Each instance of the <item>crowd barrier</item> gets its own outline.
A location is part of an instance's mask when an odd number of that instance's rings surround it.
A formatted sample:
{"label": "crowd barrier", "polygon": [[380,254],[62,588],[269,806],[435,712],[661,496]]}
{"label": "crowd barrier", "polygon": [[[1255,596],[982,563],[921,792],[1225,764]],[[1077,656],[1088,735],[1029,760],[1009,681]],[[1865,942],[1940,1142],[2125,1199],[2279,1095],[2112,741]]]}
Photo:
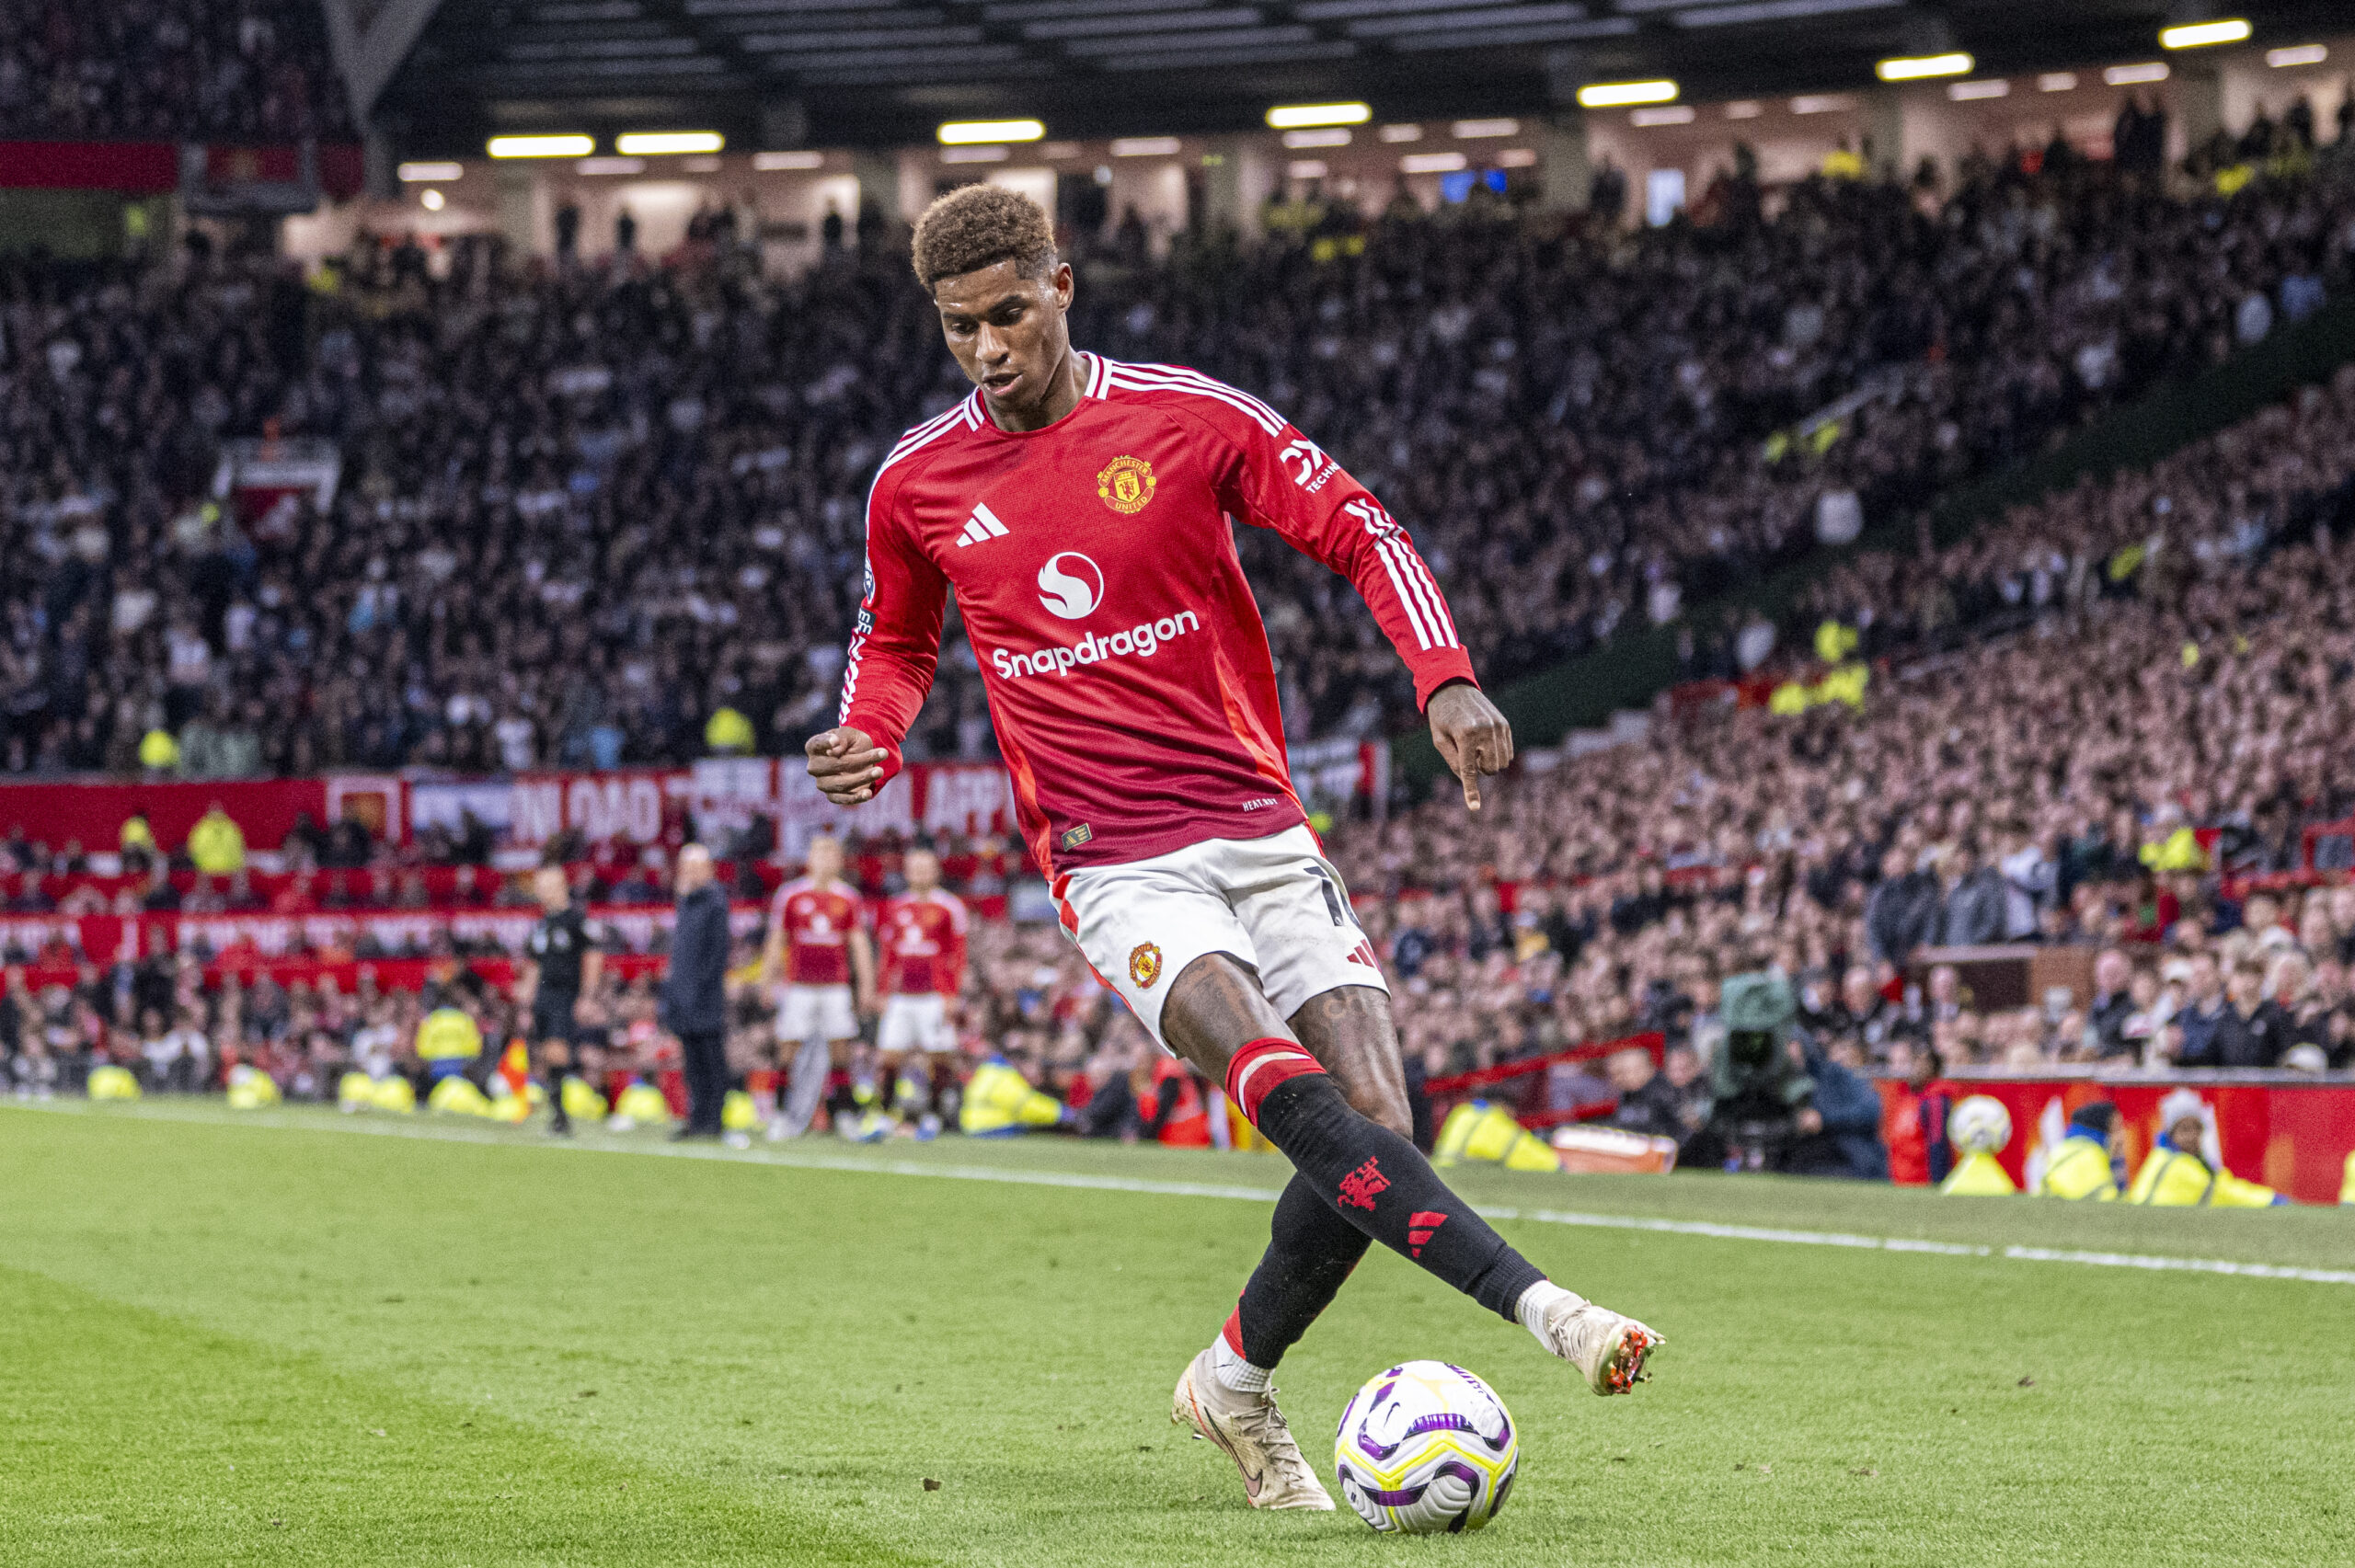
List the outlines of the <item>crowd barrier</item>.
{"label": "crowd barrier", "polygon": [[[2206,1113],[2211,1143],[2208,1152],[2235,1175],[2263,1184],[2302,1203],[2338,1204],[2349,1153],[2355,1149],[2355,1079],[2317,1082],[2305,1075],[2274,1071],[2234,1073],[2193,1072],[2095,1078],[2057,1074],[2007,1074],[1959,1071],[1936,1086],[1957,1096],[1985,1094],[2004,1104],[2011,1117],[2014,1136],[1997,1158],[2023,1191],[2034,1191],[2050,1151],[2062,1139],[2070,1111],[2093,1101],[2115,1104],[2130,1173],[2140,1166],[2159,1133],[2158,1105],[2169,1093],[2187,1088],[2199,1095]],[[1878,1084],[1885,1100],[1902,1086],[1882,1080]]]}

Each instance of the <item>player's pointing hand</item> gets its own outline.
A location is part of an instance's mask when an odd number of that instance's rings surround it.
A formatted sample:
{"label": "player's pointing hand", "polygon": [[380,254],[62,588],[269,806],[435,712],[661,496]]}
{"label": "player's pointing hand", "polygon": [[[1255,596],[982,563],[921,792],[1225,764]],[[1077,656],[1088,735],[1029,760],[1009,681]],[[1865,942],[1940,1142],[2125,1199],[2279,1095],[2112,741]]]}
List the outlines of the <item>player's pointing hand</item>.
{"label": "player's pointing hand", "polygon": [[1513,759],[1513,742],[1510,725],[1499,709],[1476,685],[1460,681],[1442,687],[1430,699],[1426,709],[1434,743],[1443,760],[1461,781],[1467,807],[1476,811],[1481,808],[1480,778],[1502,772]]}
{"label": "player's pointing hand", "polygon": [[811,737],[805,744],[810,773],[826,797],[836,806],[852,807],[871,799],[881,784],[888,756],[862,729],[841,726]]}

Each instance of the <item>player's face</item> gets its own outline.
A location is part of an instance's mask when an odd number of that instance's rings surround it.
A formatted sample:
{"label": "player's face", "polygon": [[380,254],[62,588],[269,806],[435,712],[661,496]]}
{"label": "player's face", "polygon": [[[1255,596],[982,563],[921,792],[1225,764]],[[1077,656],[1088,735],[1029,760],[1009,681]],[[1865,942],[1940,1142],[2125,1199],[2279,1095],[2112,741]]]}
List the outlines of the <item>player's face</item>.
{"label": "player's face", "polygon": [[1068,353],[1067,313],[1074,289],[1072,268],[1062,262],[1045,279],[1025,276],[1011,259],[935,282],[933,292],[947,342],[963,371],[995,409],[1014,413],[1039,406],[1050,395],[1055,372]]}
{"label": "player's face", "polygon": [[937,858],[929,851],[916,850],[909,852],[905,857],[903,868],[906,881],[912,892],[927,892],[937,887],[940,876],[940,866]]}
{"label": "player's face", "polygon": [[831,881],[840,875],[844,862],[843,852],[838,841],[828,837],[812,840],[808,853],[808,875],[812,880],[821,883]]}
{"label": "player's face", "polygon": [[534,888],[536,898],[545,909],[554,910],[562,909],[569,900],[569,889],[564,870],[555,866],[546,866],[535,872]]}

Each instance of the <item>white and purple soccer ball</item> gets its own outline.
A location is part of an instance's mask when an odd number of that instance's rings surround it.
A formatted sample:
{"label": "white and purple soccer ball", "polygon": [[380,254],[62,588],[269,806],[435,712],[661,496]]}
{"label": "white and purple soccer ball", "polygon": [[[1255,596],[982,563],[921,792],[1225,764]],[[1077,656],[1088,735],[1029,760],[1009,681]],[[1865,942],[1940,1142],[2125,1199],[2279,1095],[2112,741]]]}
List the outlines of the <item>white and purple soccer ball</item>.
{"label": "white and purple soccer ball", "polygon": [[1518,1457],[1516,1431],[1503,1402],[1483,1380],[1460,1368],[1438,1361],[1416,1360],[1391,1368],[1365,1382],[1342,1413],[1336,1441],[1337,1479],[1347,1502],[1374,1530],[1386,1533],[1454,1533],[1480,1528],[1502,1508],[1514,1479]]}

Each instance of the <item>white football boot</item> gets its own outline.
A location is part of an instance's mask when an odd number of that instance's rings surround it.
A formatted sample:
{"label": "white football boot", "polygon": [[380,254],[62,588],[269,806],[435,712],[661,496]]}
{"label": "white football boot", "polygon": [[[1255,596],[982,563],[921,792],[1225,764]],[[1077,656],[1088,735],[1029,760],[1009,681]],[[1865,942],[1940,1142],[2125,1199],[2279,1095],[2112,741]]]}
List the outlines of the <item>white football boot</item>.
{"label": "white football boot", "polygon": [[1332,1511],[1336,1506],[1318,1477],[1303,1457],[1274,1399],[1273,1388],[1261,1392],[1238,1392],[1219,1382],[1212,1368],[1212,1351],[1207,1348],[1193,1359],[1174,1389],[1171,1422],[1191,1428],[1195,1437],[1215,1443],[1236,1462],[1250,1505],[1260,1509]]}
{"label": "white football boot", "polygon": [[1642,1323],[1569,1293],[1545,1312],[1540,1342],[1555,1354],[1578,1368],[1594,1392],[1604,1396],[1628,1393],[1637,1383],[1651,1379],[1646,1363],[1650,1353],[1664,1342],[1663,1337]]}

